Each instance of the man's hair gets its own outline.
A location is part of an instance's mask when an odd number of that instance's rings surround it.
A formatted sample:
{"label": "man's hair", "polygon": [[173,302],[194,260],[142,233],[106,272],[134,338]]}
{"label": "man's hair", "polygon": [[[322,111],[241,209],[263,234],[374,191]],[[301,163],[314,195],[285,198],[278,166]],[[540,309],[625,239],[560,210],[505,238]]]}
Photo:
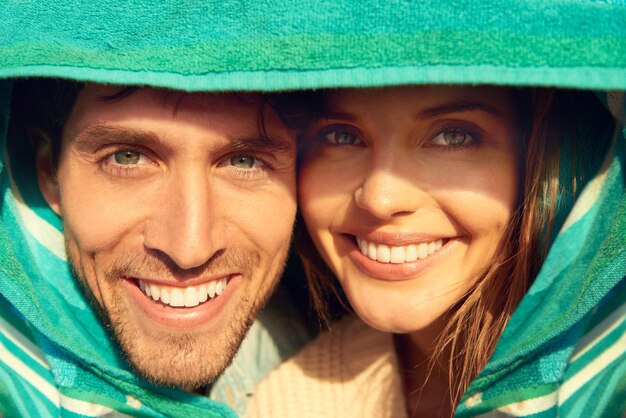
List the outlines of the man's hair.
{"label": "man's hair", "polygon": [[[61,148],[63,129],[72,111],[78,97],[85,83],[72,80],[50,78],[16,79],[13,84],[11,115],[8,138],[9,143],[13,146],[23,147],[29,145],[34,149],[44,144],[49,144],[51,148],[54,168],[56,168]],[[266,132],[266,112],[268,108],[274,108],[274,103],[288,103],[290,95],[286,93],[229,93],[236,95],[242,103],[259,105],[257,123],[260,135],[265,140],[273,142]],[[101,101],[113,102],[124,99],[142,88],[141,86],[124,86],[120,85],[118,90],[109,95],[100,96]],[[187,93],[180,91],[180,97]]]}
{"label": "man's hair", "polygon": [[36,79],[19,79],[14,81],[13,86],[10,124],[9,129],[9,141],[22,141],[26,138],[34,149],[45,142],[50,144],[55,160],[58,156],[60,150],[63,128],[70,115],[77,98],[84,84],[76,81],[60,79],[34,78]]}

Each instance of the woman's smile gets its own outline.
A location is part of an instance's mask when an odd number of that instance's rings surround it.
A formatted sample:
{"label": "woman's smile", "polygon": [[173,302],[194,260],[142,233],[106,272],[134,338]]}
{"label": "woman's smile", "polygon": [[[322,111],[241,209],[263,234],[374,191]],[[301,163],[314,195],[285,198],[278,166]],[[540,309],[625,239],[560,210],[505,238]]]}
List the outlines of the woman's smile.
{"label": "woman's smile", "polygon": [[375,279],[395,281],[415,279],[419,281],[419,276],[427,269],[440,262],[445,262],[445,258],[457,245],[458,239],[441,239],[402,246],[393,246],[358,240],[356,249],[349,252],[349,256],[357,268],[364,274]]}

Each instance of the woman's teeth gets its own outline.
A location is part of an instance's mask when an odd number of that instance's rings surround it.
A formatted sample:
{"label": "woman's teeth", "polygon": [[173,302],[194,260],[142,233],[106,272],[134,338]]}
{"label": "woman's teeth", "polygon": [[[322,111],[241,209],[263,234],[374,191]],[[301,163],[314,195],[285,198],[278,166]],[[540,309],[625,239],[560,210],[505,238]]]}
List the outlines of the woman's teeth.
{"label": "woman's teeth", "polygon": [[193,307],[212,299],[222,294],[227,287],[228,281],[226,277],[215,280],[195,286],[183,287],[165,286],[138,280],[139,286],[143,293],[154,300],[173,307]]}
{"label": "woman's teeth", "polygon": [[412,244],[404,246],[390,246],[383,244],[376,244],[356,237],[357,244],[362,254],[371,259],[383,263],[390,263],[397,264],[416,261],[418,259],[424,259],[442,247],[443,243],[442,239],[416,244]]}

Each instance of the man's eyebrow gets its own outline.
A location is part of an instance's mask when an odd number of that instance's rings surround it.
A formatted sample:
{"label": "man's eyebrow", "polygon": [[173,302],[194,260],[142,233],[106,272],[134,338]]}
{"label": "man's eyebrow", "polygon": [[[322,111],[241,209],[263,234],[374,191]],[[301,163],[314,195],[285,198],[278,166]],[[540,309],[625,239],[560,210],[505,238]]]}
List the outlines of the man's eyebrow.
{"label": "man's eyebrow", "polygon": [[277,138],[267,136],[263,137],[256,137],[234,138],[226,145],[231,152],[259,152],[278,153],[287,152],[295,148],[295,142],[287,139]]}
{"label": "man's eyebrow", "polygon": [[[127,128],[123,128],[107,125],[95,125],[86,129],[79,134],[74,141],[77,150],[92,151],[101,147],[113,144],[118,144],[144,146],[149,148],[158,146],[163,144],[158,135],[149,131],[135,130]],[[222,143],[218,146],[227,147],[230,152],[287,152],[295,147],[295,142],[288,139],[271,137],[267,135],[263,136],[259,135],[258,137],[236,137],[228,139],[226,143]]]}
{"label": "man's eyebrow", "polygon": [[161,143],[158,136],[151,132],[142,131],[125,128],[121,128],[108,125],[94,125],[79,133],[74,142],[78,149],[84,148],[90,150],[99,148],[114,143],[133,145],[141,145],[146,146],[157,145]]}
{"label": "man's eyebrow", "polygon": [[497,108],[478,101],[453,101],[455,102],[446,103],[422,110],[416,114],[416,119],[429,119],[449,114],[451,113],[466,112],[477,110],[485,112],[499,119],[504,119],[504,114]]}

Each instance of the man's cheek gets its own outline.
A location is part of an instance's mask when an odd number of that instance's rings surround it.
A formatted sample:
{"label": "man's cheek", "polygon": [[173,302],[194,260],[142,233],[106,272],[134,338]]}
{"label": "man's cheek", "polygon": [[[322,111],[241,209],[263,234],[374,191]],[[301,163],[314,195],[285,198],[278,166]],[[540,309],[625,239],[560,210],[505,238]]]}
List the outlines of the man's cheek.
{"label": "man's cheek", "polygon": [[121,237],[137,226],[141,221],[141,212],[137,210],[136,205],[122,204],[118,202],[114,204],[108,199],[102,199],[95,196],[86,195],[79,200],[73,199],[63,203],[63,217],[65,227],[78,243],[82,252],[93,252],[109,248],[119,242]]}
{"label": "man's cheek", "polygon": [[281,248],[289,244],[296,212],[295,198],[292,202],[291,197],[286,196],[282,199],[276,200],[272,199],[264,202],[260,200],[259,204],[255,206],[256,210],[250,213],[248,218],[248,222],[242,225],[243,230],[251,231],[259,246],[267,250],[272,251],[277,248]]}
{"label": "man's cheek", "polygon": [[295,182],[288,176],[278,179],[257,188],[251,187],[233,187],[225,182],[216,185],[215,195],[219,196],[217,205],[214,209],[214,216],[221,216],[229,225],[229,229],[234,227],[237,232],[251,241],[259,247],[270,247],[275,248],[284,243],[284,237],[289,239],[293,226],[296,210],[296,201]]}

